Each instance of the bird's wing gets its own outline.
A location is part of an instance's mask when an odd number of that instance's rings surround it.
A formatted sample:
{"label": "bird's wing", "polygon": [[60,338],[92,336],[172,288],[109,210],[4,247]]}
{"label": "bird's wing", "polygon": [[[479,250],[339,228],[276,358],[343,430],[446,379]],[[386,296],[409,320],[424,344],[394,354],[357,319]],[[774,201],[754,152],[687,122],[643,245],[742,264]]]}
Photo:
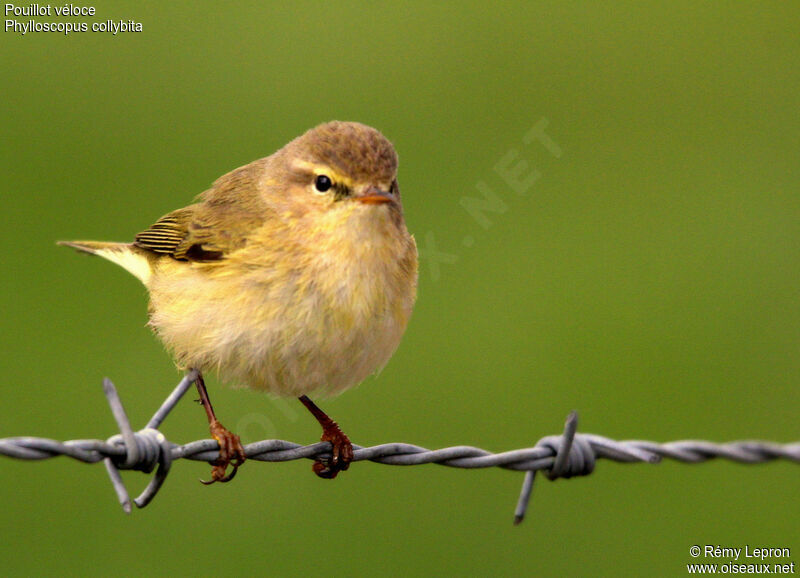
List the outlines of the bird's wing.
{"label": "bird's wing", "polygon": [[223,259],[230,253],[244,246],[249,236],[264,222],[267,212],[258,194],[255,177],[256,167],[248,165],[219,178],[211,188],[200,196],[201,202],[174,211],[162,217],[149,228],[135,236],[134,245],[157,254],[168,255],[178,260],[199,261],[214,261]]}

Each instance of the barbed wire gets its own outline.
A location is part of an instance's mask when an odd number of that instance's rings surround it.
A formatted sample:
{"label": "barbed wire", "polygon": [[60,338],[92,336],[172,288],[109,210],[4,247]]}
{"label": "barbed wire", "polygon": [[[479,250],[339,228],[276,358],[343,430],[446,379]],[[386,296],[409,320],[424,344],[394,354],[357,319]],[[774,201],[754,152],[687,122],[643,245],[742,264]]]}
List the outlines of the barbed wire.
{"label": "barbed wire", "polygon": [[[756,464],[776,460],[785,460],[800,464],[800,442],[784,444],[764,441],[739,441],[720,444],[707,441],[689,440],[664,443],[636,440],[619,441],[593,434],[577,433],[578,415],[573,411],[567,418],[563,434],[543,437],[533,447],[497,453],[470,446],[457,446],[434,450],[407,443],[387,443],[370,447],[354,446],[353,462],[364,461],[390,465],[418,465],[432,463],[451,467],[470,469],[494,467],[526,472],[514,516],[515,525],[524,519],[536,474],[540,470],[551,480],[587,475],[593,472],[597,459],[605,459],[625,463],[638,462],[656,464],[663,458],[685,463],[699,463],[718,458],[745,464]],[[180,445],[168,441],[158,428],[196,379],[197,374],[191,370],[181,381],[142,430],[134,433],[115,387],[109,379],[104,380],[103,389],[121,432],[105,440],[73,440],[61,442],[40,437],[13,437],[0,439],[0,455],[25,460],[42,460],[64,455],[88,464],[103,461],[124,511],[130,514],[133,504],[142,509],[153,499],[164,482],[173,462],[179,459],[212,462],[218,458],[219,448],[217,441],[212,439],[200,440]],[[248,460],[268,462],[282,462],[302,459],[325,460],[331,457],[330,442],[320,442],[308,445],[273,439],[256,442],[243,446]],[[135,470],[155,474],[143,492],[131,501],[119,470]]]}

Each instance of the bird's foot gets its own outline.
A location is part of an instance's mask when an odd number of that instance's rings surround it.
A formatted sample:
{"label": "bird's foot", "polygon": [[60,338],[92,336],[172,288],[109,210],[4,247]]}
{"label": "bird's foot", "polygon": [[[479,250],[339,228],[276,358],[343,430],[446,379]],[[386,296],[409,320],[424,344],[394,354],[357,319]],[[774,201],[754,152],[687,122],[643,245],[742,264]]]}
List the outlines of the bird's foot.
{"label": "bird's foot", "polygon": [[330,459],[324,460],[318,460],[313,464],[312,468],[315,474],[322,478],[331,479],[335,478],[340,471],[347,470],[351,461],[353,460],[353,446],[349,439],[334,421],[330,421],[323,429],[321,441],[326,441],[331,443],[332,447],[332,455]]}
{"label": "bird's foot", "polygon": [[[212,467],[212,479],[208,481],[200,480],[203,484],[209,485],[218,482],[224,483],[232,480],[236,474],[239,467],[243,464],[246,459],[245,452],[240,440],[239,436],[234,434],[222,425],[218,420],[214,419],[210,424],[209,428],[212,438],[218,442],[219,446],[219,457],[211,463]],[[229,475],[227,470],[229,466],[233,468]]]}

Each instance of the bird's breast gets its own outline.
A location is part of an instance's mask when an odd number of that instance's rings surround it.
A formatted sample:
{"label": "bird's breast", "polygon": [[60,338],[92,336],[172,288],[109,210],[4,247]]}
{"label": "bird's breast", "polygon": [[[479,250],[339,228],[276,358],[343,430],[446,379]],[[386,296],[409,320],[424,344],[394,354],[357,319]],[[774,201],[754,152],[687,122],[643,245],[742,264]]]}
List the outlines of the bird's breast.
{"label": "bird's breast", "polygon": [[151,286],[152,306],[151,324],[183,365],[217,369],[222,379],[281,395],[301,395],[317,391],[335,393],[356,384],[385,365],[398,345],[410,316],[416,293],[417,260],[413,238],[389,218],[371,219],[358,214],[343,228],[327,228],[323,222],[311,234],[295,235],[282,231],[280,243],[266,234],[224,262],[213,266],[182,267],[179,274],[163,277],[171,280]]}

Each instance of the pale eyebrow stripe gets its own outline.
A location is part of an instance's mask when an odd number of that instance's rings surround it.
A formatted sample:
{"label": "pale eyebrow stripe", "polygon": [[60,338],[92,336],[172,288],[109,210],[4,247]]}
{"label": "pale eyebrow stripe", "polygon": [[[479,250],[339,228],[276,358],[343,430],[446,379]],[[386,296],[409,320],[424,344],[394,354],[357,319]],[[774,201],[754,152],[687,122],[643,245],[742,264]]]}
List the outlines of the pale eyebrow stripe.
{"label": "pale eyebrow stripe", "polygon": [[291,164],[292,168],[296,170],[301,170],[309,172],[313,174],[326,174],[337,184],[352,188],[355,185],[352,179],[345,177],[329,166],[299,159],[294,159]]}
{"label": "pale eyebrow stripe", "polygon": [[292,162],[292,169],[304,170],[313,173],[318,173],[322,169],[327,168],[322,165],[320,165],[307,161],[300,159],[293,159]]}

